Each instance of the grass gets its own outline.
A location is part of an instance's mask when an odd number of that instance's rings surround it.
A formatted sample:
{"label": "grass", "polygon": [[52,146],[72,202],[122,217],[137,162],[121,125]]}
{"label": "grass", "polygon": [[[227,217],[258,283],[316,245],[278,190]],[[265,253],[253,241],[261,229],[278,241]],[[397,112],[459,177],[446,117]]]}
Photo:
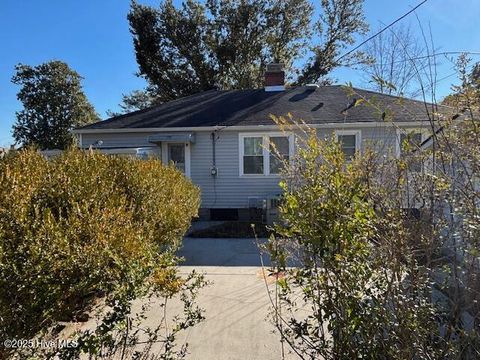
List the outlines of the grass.
{"label": "grass", "polygon": [[[266,224],[238,221],[228,221],[221,224],[215,225],[208,228],[194,231],[193,231],[187,236],[197,238],[254,238],[256,234],[260,238],[268,238],[272,232]],[[252,227],[253,224],[255,228],[255,233]]]}

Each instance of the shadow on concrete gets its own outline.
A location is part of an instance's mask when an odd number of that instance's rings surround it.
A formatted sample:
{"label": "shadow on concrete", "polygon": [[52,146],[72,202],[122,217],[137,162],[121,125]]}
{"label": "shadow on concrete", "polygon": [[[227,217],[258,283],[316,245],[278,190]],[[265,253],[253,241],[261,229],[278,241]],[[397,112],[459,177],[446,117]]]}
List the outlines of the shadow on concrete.
{"label": "shadow on concrete", "polygon": [[190,266],[262,266],[260,255],[263,259],[264,266],[270,266],[270,258],[268,254],[262,252],[256,243],[262,244],[266,242],[266,239],[233,238],[194,238],[186,237],[183,242],[183,246],[177,254],[186,260],[180,265]]}

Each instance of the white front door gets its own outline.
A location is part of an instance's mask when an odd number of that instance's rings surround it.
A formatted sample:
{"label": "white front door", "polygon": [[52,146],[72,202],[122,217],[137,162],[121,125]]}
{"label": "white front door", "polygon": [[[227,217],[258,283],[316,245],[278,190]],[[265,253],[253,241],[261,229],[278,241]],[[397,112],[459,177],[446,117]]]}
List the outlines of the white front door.
{"label": "white front door", "polygon": [[187,176],[190,177],[190,143],[179,143],[169,142],[167,143],[162,143],[162,159],[165,163],[170,164],[171,162],[182,172]]}

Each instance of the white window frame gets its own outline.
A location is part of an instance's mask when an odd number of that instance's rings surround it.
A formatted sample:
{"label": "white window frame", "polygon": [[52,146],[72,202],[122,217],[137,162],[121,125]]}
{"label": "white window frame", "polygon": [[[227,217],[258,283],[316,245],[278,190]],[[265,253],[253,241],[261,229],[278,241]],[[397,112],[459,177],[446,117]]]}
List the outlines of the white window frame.
{"label": "white window frame", "polygon": [[339,140],[339,136],[348,135],[355,135],[355,151],[359,153],[363,152],[362,151],[361,147],[362,141],[361,130],[357,129],[358,130],[335,130],[335,139],[338,143]]}
{"label": "white window frame", "polygon": [[184,144],[185,152],[185,176],[189,178],[191,177],[191,152],[190,147],[191,149],[191,143],[187,142],[185,143],[174,141],[169,142],[171,141],[163,142],[162,140],[161,145],[161,151],[162,161],[164,164],[168,164],[168,144]]}
{"label": "white window frame", "polygon": [[[252,132],[248,133],[239,133],[239,177],[278,177],[281,175],[277,173],[272,175],[270,172],[270,137],[287,137],[289,142],[289,159],[293,158],[294,152],[294,136],[292,133],[278,132]],[[261,137],[262,139],[263,172],[263,174],[244,174],[244,139],[251,137]]]}
{"label": "white window frame", "polygon": [[396,157],[400,159],[401,153],[401,136],[402,134],[406,135],[410,133],[420,133],[421,135],[421,143],[422,143],[428,138],[429,134],[428,135],[428,130],[424,128],[397,128],[396,131]]}

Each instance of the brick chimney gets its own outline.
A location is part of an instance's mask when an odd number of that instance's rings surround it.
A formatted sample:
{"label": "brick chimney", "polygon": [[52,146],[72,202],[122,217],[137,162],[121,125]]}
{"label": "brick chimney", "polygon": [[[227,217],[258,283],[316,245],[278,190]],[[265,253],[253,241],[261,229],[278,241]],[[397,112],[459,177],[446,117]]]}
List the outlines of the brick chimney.
{"label": "brick chimney", "polygon": [[271,63],[267,64],[265,74],[265,92],[285,91],[285,74],[283,69],[283,65],[278,63]]}

